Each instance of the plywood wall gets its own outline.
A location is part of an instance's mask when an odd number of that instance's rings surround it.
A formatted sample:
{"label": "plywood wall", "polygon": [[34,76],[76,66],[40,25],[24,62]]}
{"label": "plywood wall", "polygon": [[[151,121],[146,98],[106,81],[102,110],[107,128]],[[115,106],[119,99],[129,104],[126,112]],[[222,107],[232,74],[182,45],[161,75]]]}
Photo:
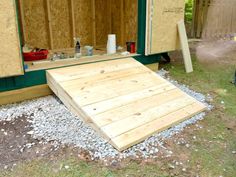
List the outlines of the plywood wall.
{"label": "plywood wall", "polygon": [[112,33],[117,35],[117,45],[125,45],[125,41],[136,41],[137,31],[137,7],[138,3],[137,0],[33,0],[18,0],[22,10],[21,17],[22,15],[22,23],[25,43],[36,47],[45,48],[61,49],[73,47],[73,37],[79,37],[83,46],[86,45],[94,45],[98,47],[105,47],[107,42],[107,35]]}
{"label": "plywood wall", "polygon": [[138,3],[133,0],[125,0],[124,3],[124,26],[125,40],[127,41],[131,41],[136,42],[137,38],[137,28],[138,8]]}
{"label": "plywood wall", "polygon": [[92,22],[93,24],[92,9],[92,1],[88,0],[72,0],[74,1],[74,5],[75,23],[75,31],[76,37],[80,37],[82,42],[82,45],[91,45],[93,42],[93,35],[92,37],[93,31],[93,27]]}
{"label": "plywood wall", "polygon": [[122,18],[123,12],[122,8],[123,4],[121,3],[124,1],[111,0],[111,17],[110,15],[111,21],[111,33],[116,34],[117,40],[117,44],[121,45],[123,38],[122,40],[123,34],[123,30],[125,29],[122,29],[122,22],[123,24]]}
{"label": "plywood wall", "polygon": [[15,1],[13,0],[1,0],[0,3],[0,38],[1,43],[0,50],[0,78],[10,76],[19,75],[23,74],[22,57],[21,59],[20,49],[20,45],[18,33],[18,25],[16,19],[16,12]]}
{"label": "plywood wall", "polygon": [[179,40],[178,33],[177,24],[179,21],[184,19],[185,0],[159,0],[151,1],[153,0],[148,0],[147,3],[148,11],[147,29],[146,33],[147,37],[146,48],[146,55],[147,55],[172,51],[179,49]]}
{"label": "plywood wall", "polygon": [[95,10],[96,16],[95,20],[96,22],[96,44],[97,46],[101,46],[105,44],[106,44],[107,40],[107,35],[109,32],[109,23],[108,25],[109,19],[108,21],[109,16],[108,9],[108,5],[107,0],[96,0],[95,3]]}
{"label": "plywood wall", "polygon": [[21,6],[23,12],[22,13],[22,19],[24,34],[25,41],[27,41],[27,44],[35,46],[37,43],[36,47],[45,48],[49,48],[49,44],[48,37],[49,39],[48,26],[48,22],[46,18],[46,4],[44,0],[21,0],[20,6]]}
{"label": "plywood wall", "polygon": [[50,4],[51,20],[52,31],[53,37],[52,35],[54,46],[54,48],[58,49],[63,48],[61,49],[71,46],[72,41],[73,39],[71,34],[72,32],[71,25],[71,21],[69,2],[68,0],[50,0]]}

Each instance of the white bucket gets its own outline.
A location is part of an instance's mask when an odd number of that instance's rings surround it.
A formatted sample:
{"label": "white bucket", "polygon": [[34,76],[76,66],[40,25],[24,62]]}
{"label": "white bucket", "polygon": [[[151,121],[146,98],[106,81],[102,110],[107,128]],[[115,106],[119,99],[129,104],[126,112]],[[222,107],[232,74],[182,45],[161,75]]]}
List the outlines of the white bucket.
{"label": "white bucket", "polygon": [[107,54],[115,54],[116,52],[116,35],[114,34],[110,34],[108,35],[107,48]]}

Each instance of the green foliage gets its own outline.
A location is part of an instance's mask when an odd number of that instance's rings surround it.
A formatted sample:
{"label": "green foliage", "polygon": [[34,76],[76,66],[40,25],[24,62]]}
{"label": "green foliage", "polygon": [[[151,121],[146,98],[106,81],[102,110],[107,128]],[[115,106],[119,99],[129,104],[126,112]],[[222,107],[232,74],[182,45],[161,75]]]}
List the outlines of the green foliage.
{"label": "green foliage", "polygon": [[193,1],[195,0],[185,0],[185,20],[187,23],[191,23],[193,15]]}

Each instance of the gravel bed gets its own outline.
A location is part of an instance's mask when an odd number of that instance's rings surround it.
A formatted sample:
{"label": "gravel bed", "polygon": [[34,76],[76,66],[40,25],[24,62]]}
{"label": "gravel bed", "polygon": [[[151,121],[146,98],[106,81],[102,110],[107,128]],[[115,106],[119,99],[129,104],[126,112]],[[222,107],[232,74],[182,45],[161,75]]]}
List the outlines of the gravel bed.
{"label": "gravel bed", "polygon": [[[166,153],[172,154],[172,152],[167,150],[163,145],[163,140],[181,132],[186,126],[196,123],[198,121],[203,119],[206,114],[204,112],[197,115],[188,120],[183,122],[178,125],[160,133],[154,135],[142,142],[122,152],[119,152],[110,145],[107,141],[102,138],[91,128],[87,125],[83,123],[83,121],[74,115],[63,105],[59,99],[53,96],[49,96],[16,104],[6,105],[0,107],[0,121],[12,121],[17,118],[22,116],[26,116],[31,125],[32,129],[28,134],[31,134],[35,139],[44,140],[45,142],[49,142],[53,141],[56,147],[62,144],[70,144],[88,152],[90,155],[92,160],[102,160],[107,161],[107,159],[114,159],[119,160],[130,157],[131,158],[142,158],[146,159],[151,158],[156,158],[160,149],[166,149]],[[165,77],[167,73],[164,69],[158,72],[158,74],[167,79],[172,83],[188,94],[204,104],[211,110],[212,106],[208,104],[206,100],[210,99],[210,95],[205,96],[190,89],[185,85],[182,85],[175,81]]]}

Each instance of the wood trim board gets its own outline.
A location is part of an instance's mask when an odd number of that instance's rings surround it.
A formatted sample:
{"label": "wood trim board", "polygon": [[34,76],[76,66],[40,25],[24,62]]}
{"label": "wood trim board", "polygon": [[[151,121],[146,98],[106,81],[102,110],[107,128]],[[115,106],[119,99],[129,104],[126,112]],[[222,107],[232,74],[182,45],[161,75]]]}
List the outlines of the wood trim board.
{"label": "wood trim board", "polygon": [[162,78],[146,67],[132,58],[120,59],[68,67],[50,70],[47,71],[47,81],[49,86],[67,107],[79,117],[97,130],[96,131],[116,148],[120,151],[124,150],[142,141],[154,133],[161,131],[182,121],[206,109],[205,105],[199,102],[185,93],[169,82]]}
{"label": "wood trim board", "polygon": [[20,89],[11,91],[3,92],[0,93],[0,105],[10,104],[32,99],[41,97],[46,96],[47,96],[53,93],[49,87],[49,86],[45,84],[46,85],[42,85]]}
{"label": "wood trim board", "polygon": [[178,29],[180,40],[183,56],[184,59],[185,69],[187,73],[193,72],[193,68],[192,63],[190,52],[187,36],[185,26],[184,20],[182,20],[178,22]]}

